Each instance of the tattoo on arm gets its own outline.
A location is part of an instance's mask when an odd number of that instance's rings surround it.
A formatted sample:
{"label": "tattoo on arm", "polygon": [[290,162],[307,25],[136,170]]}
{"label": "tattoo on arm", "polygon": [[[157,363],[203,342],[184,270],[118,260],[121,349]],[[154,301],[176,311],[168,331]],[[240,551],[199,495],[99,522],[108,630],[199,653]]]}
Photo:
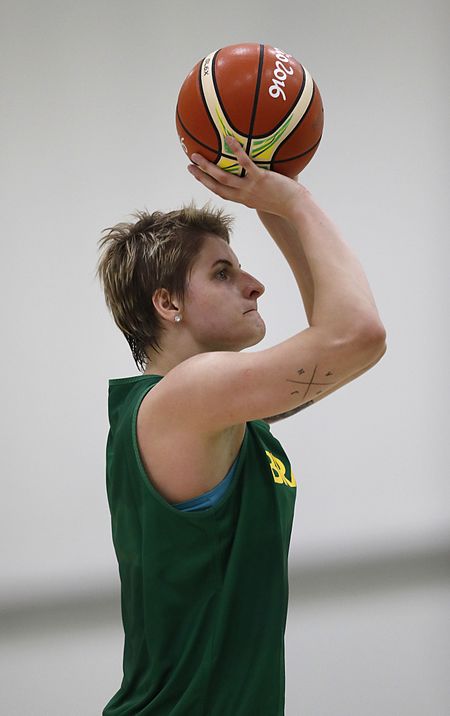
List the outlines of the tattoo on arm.
{"label": "tattoo on arm", "polygon": [[[302,397],[303,400],[306,397],[312,386],[325,386],[333,384],[336,381],[332,381],[325,383],[314,382],[315,375],[317,370],[317,366],[315,366],[312,376],[310,381],[299,380],[295,380],[287,379],[289,382],[307,386],[304,394]],[[303,368],[296,370],[299,376],[303,375],[305,372]],[[295,390],[291,392],[291,395],[300,394],[300,390]],[[333,374],[331,370],[326,373],[326,377],[332,376]],[[322,388],[316,391],[316,395],[322,392]]]}
{"label": "tattoo on arm", "polygon": [[297,407],[292,410],[273,416],[264,419],[264,421],[268,423],[273,423],[279,421],[283,419],[291,416],[308,407],[314,403],[314,400],[311,400],[306,403],[302,404],[301,406]]}
{"label": "tattoo on arm", "polygon": [[[298,384],[299,385],[306,386],[305,392],[296,389],[291,392],[291,395],[300,394],[303,392],[302,399],[303,401],[307,396],[309,391],[313,391],[312,386],[323,386],[314,392],[316,396],[324,391],[323,385],[324,386],[330,386],[336,381],[320,382],[314,381],[317,369],[317,364],[314,368],[312,376],[310,380],[297,380],[287,379],[287,382]],[[314,403],[314,399],[310,399],[309,401],[289,411],[263,419],[268,423],[273,423],[291,416],[308,407]],[[302,368],[297,370],[298,376],[303,376],[306,371]],[[327,377],[333,376],[333,372],[329,369],[325,375]]]}

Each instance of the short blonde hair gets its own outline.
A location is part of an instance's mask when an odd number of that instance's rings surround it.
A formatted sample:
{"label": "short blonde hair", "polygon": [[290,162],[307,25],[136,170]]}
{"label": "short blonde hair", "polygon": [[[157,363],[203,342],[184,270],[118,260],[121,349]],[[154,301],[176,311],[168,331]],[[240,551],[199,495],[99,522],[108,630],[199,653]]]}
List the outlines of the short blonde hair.
{"label": "short blonde hair", "polygon": [[208,234],[217,235],[229,244],[231,227],[235,217],[225,214],[223,209],[208,206],[209,202],[200,209],[192,202],[180,209],[164,213],[158,210],[150,214],[145,210],[131,214],[138,220],[134,223],[120,223],[104,230],[98,242],[101,255],[98,261],[96,273],[103,287],[106,303],[116,323],[128,342],[138,369],[143,372],[149,363],[146,347],[150,346],[158,352],[162,349],[159,343],[164,327],[152,302],[152,297],[156,289],[165,288],[183,304],[187,281],[195,261]]}

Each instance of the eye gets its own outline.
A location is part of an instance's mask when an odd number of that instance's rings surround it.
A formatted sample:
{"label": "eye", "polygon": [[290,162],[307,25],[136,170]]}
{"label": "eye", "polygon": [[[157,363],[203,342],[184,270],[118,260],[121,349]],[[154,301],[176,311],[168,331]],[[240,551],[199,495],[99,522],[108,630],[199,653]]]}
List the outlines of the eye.
{"label": "eye", "polygon": [[225,269],[223,269],[217,273],[216,276],[221,276],[219,275],[223,274],[227,276],[228,276],[228,271]]}

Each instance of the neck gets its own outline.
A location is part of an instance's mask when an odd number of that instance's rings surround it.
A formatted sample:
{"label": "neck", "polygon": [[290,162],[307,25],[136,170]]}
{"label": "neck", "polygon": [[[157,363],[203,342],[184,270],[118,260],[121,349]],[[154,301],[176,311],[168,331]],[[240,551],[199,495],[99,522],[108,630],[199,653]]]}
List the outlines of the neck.
{"label": "neck", "polygon": [[192,352],[186,352],[184,353],[176,353],[172,352],[168,354],[161,353],[153,359],[150,357],[144,374],[149,374],[165,376],[168,372],[188,358],[198,353],[200,351]]}

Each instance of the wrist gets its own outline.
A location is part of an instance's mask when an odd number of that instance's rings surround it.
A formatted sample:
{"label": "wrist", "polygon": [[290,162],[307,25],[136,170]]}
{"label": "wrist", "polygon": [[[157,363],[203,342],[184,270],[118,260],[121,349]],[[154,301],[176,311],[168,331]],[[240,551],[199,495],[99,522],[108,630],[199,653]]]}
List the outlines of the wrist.
{"label": "wrist", "polygon": [[298,185],[298,190],[293,193],[283,207],[283,212],[279,214],[288,220],[296,222],[301,220],[313,212],[318,209],[318,207],[313,198],[311,192],[302,185]]}

